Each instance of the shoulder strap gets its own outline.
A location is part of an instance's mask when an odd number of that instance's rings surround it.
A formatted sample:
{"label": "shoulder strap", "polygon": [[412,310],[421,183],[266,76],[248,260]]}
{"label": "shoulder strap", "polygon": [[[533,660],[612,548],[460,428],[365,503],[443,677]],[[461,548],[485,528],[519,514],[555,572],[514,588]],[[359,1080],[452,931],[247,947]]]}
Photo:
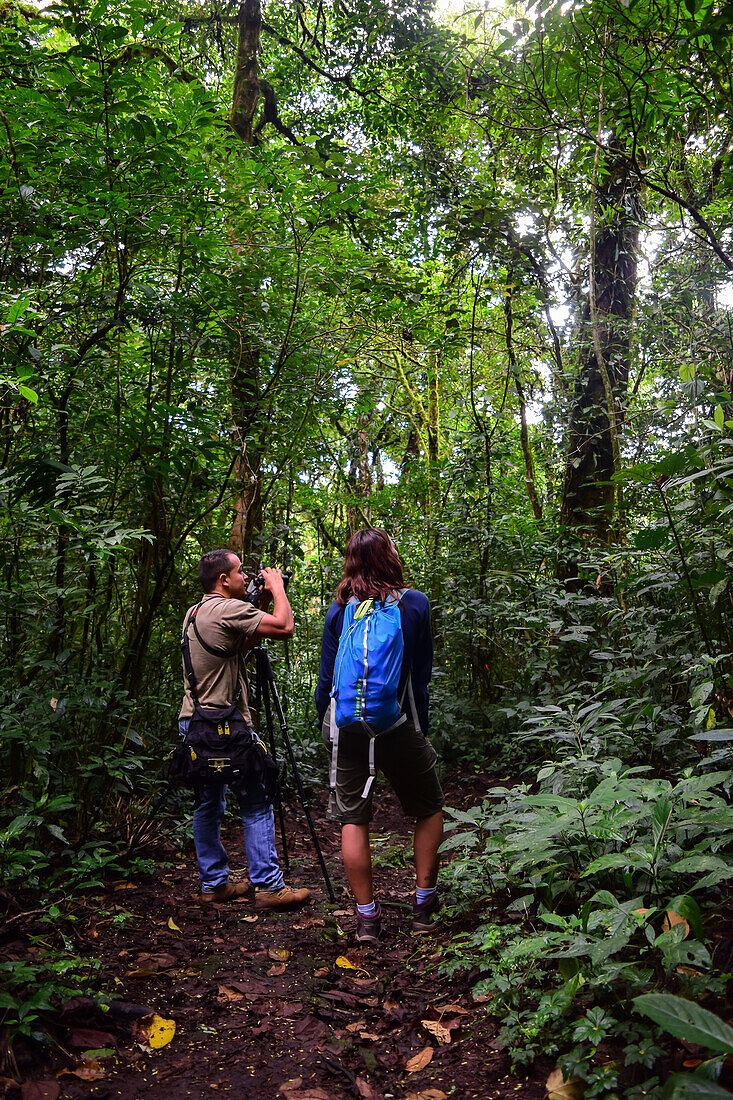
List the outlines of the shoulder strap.
{"label": "shoulder strap", "polygon": [[[237,655],[238,650],[217,649],[208,645],[201,636],[196,624],[196,617],[203,601],[199,601],[184,624],[181,641],[181,646],[186,677],[188,681],[194,706],[198,708],[199,704],[196,679],[191,658],[188,632],[192,625],[198,642],[202,648],[212,655],[227,659]],[[241,684],[238,679],[236,692],[232,704],[233,708],[239,702],[241,695]]]}
{"label": "shoulder strap", "polygon": [[193,611],[189,621],[193,628],[198,642],[204,650],[211,655],[227,659],[235,656],[239,653],[237,648],[229,650],[224,648],[216,648],[211,646],[205,642],[198,629],[196,621],[196,617],[203,601],[200,601]]}

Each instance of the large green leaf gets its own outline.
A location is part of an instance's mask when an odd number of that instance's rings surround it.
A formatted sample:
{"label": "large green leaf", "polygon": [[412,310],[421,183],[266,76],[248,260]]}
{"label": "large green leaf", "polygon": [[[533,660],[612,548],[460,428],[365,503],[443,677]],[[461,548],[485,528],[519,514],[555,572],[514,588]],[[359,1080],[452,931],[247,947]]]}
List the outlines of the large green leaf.
{"label": "large green leaf", "polygon": [[716,1100],[721,1097],[731,1097],[731,1093],[717,1084],[697,1075],[680,1073],[672,1075],[665,1083],[664,1096],[669,1100]]}
{"label": "large green leaf", "polygon": [[687,1042],[697,1043],[709,1049],[733,1055],[733,1029],[717,1016],[693,1002],[670,994],[644,994],[633,999],[634,1007],[640,1012],[648,1016],[672,1035]]}

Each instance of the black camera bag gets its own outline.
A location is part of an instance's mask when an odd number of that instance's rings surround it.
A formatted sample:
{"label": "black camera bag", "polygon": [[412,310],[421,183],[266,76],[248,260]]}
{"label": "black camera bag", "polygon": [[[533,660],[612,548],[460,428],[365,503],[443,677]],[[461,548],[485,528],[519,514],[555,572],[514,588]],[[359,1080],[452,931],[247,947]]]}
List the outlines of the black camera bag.
{"label": "black camera bag", "polygon": [[238,710],[242,688],[238,685],[232,705],[222,709],[206,708],[199,705],[196,680],[191,660],[188,631],[191,624],[200,644],[213,655],[228,659],[236,654],[237,650],[217,650],[209,646],[200,635],[195,620],[200,604],[198,604],[184,628],[181,644],[184,663],[194,705],[194,714],[190,719],[186,736],[172,754],[169,778],[175,783],[192,787],[195,791],[206,783],[225,782],[237,794],[245,795],[263,786],[268,800],[272,801],[277,791],[278,769],[263,743]]}

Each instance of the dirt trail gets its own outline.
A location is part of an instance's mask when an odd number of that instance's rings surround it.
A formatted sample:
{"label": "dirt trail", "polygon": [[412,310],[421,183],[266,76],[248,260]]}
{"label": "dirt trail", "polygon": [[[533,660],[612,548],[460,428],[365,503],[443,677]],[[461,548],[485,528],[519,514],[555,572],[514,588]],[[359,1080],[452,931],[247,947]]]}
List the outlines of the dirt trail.
{"label": "dirt trail", "polygon": [[[329,906],[300,807],[289,805],[286,815],[294,869],[290,879],[314,888],[314,904],[297,914],[258,914],[247,900],[203,908],[197,901],[192,844],[155,880],[114,884],[86,905],[79,922],[86,952],[103,960],[114,1002],[104,1015],[85,1002],[66,1005],[55,1064],[27,1066],[23,1100],[107,1098],[175,1100],[224,1093],[244,1097],[295,1100],[363,1100],[519,1097],[542,1098],[544,1073],[524,1081],[510,1076],[495,1022],[472,1000],[467,980],[441,977],[436,964],[453,928],[431,937],[415,937],[409,928],[410,871],[409,830],[392,797],[383,791],[375,823],[376,882],[385,912],[385,935],[378,948],[358,948],[354,936],[355,922],[339,862],[337,830],[315,809],[316,823],[337,894],[337,904]],[[176,1023],[172,1041],[148,1053],[141,1048],[139,1031],[149,1011]],[[234,869],[242,859],[241,825],[230,815],[223,835]]]}

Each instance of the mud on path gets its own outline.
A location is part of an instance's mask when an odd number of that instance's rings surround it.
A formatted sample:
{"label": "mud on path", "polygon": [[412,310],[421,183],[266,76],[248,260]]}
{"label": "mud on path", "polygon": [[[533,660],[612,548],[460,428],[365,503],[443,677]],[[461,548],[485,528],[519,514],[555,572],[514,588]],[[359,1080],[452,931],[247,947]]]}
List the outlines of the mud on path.
{"label": "mud on path", "polygon": [[[290,881],[313,889],[313,905],[293,914],[257,913],[249,900],[204,907],[196,901],[197,880],[191,842],[184,853],[168,851],[161,878],[112,883],[77,911],[83,952],[103,961],[112,1004],[104,1014],[86,1000],[66,1004],[48,1060],[22,1064],[22,1100],[89,1100],[157,1098],[161,1100],[218,1095],[291,1100],[364,1100],[520,1097],[543,1097],[546,1071],[524,1080],[511,1076],[495,1022],[472,998],[466,976],[447,979],[437,968],[441,949],[457,929],[447,926],[434,936],[414,936],[410,927],[410,893],[413,888],[409,828],[391,795],[382,787],[374,824],[375,880],[384,911],[383,941],[376,947],[358,947],[354,938],[355,921],[339,859],[338,829],[314,806],[316,825],[337,896],[336,905],[329,904],[301,808],[293,801],[285,810],[292,865]],[[230,813],[223,834],[230,857],[232,878],[245,876],[241,823]],[[143,1050],[150,1012],[176,1024],[173,1037],[157,1050]],[[467,804],[471,797],[450,789],[447,800],[454,805]]]}

